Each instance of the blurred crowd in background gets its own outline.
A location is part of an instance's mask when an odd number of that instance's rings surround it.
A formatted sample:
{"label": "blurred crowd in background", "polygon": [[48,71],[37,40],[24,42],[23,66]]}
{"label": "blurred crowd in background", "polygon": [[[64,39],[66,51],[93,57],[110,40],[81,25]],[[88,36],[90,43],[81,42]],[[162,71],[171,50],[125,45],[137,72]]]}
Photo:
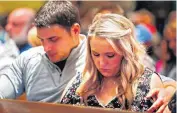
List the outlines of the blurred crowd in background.
{"label": "blurred crowd in background", "polygon": [[[119,14],[124,15],[128,18],[135,24],[137,41],[143,44],[147,47],[147,52],[149,56],[145,59],[146,63],[150,65],[153,70],[161,74],[172,78],[176,81],[176,1],[114,1],[110,2],[106,1],[72,1],[73,4],[78,7],[80,13],[81,23],[81,33],[87,35],[89,25],[90,25],[93,18],[97,13],[115,13]],[[0,63],[0,70],[4,68],[10,64],[18,55],[30,48],[42,45],[39,39],[37,36],[36,29],[33,25],[33,21],[36,13],[40,6],[42,6],[45,1],[37,2],[33,1],[29,2],[20,2],[20,4],[12,8],[13,2],[0,2]],[[6,4],[11,6],[9,10],[5,10]],[[15,3],[18,4],[18,2]]]}

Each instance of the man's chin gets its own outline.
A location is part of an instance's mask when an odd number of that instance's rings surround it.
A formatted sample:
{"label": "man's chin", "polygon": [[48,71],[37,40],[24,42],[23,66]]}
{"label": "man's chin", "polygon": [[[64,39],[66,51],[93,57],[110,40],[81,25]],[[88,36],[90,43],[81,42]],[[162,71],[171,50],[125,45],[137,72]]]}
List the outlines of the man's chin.
{"label": "man's chin", "polygon": [[65,60],[67,58],[57,57],[56,55],[52,56],[47,55],[47,56],[51,62],[55,63]]}
{"label": "man's chin", "polygon": [[49,60],[54,63],[55,63],[59,61],[53,58],[50,58],[49,56]]}
{"label": "man's chin", "polygon": [[60,62],[61,60],[62,59],[50,58],[49,56],[50,61],[54,63]]}

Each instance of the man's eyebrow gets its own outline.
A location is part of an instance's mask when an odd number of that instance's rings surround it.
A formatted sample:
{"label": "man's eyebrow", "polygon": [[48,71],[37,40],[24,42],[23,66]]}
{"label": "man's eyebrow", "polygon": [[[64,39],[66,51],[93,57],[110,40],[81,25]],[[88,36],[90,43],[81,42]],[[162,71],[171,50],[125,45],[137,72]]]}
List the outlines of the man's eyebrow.
{"label": "man's eyebrow", "polygon": [[52,36],[48,38],[47,39],[59,38],[56,36]]}
{"label": "man's eyebrow", "polygon": [[[47,39],[51,39],[56,37],[57,36],[53,36],[46,38]],[[38,35],[37,38],[41,39],[43,38],[40,38]]]}

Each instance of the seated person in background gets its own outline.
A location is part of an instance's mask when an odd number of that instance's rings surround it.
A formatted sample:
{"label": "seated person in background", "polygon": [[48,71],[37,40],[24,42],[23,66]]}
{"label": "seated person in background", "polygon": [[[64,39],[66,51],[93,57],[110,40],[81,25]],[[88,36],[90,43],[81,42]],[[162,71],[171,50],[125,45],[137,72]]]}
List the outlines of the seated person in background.
{"label": "seated person in background", "polygon": [[[151,47],[152,35],[152,33],[146,28],[147,27],[142,24],[138,24],[140,25],[136,25],[135,28],[135,32],[137,41],[145,46],[148,51],[149,46],[150,47]],[[152,57],[147,54],[148,55],[145,55],[143,60],[143,64],[152,70],[155,71],[155,62],[152,58]]]}
{"label": "seated person in background", "polygon": [[63,94],[61,99],[61,103],[68,104],[83,104],[88,106],[92,106],[108,108],[117,108],[127,110],[143,112],[148,110],[153,102],[145,99],[146,96],[149,91],[155,88],[162,88],[163,86],[162,82],[159,76],[151,70],[144,67],[143,63],[141,62],[144,55],[146,54],[144,46],[140,45],[135,39],[134,35],[135,31],[133,23],[123,16],[116,14],[98,14],[93,20],[92,24],[89,29],[88,35],[87,48],[87,57],[86,64],[83,74],[79,73],[70,81]]}
{"label": "seated person in background", "polygon": [[14,40],[20,52],[21,53],[31,48],[31,46],[28,42],[27,35],[29,30],[33,27],[32,23],[35,17],[35,11],[33,9],[29,8],[19,8],[15,9],[9,14],[6,27],[6,31],[7,31],[10,37],[10,38]]}
{"label": "seated person in background", "polygon": [[6,67],[10,65],[13,61],[19,54],[19,51],[15,43],[12,39],[10,39],[6,31],[5,30],[6,20],[7,16],[0,16],[0,71],[2,70]]}
{"label": "seated person in background", "polygon": [[157,62],[162,65],[159,65],[159,68],[160,66],[159,73],[160,73],[175,80],[176,80],[176,21],[172,21],[174,22],[171,22],[166,25],[165,24],[164,33],[164,39],[161,44],[162,52],[163,55],[162,55],[160,60]]}

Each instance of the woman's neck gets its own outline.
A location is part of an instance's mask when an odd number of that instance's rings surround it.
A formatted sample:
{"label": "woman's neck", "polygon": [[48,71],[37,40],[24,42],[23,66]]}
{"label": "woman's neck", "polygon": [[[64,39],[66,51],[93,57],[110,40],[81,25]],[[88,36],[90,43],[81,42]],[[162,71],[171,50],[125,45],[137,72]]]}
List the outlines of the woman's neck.
{"label": "woman's neck", "polygon": [[118,84],[117,85],[118,79],[118,77],[116,76],[112,77],[103,77],[101,83],[101,87],[109,87],[109,88],[113,86],[117,86]]}
{"label": "woman's neck", "polygon": [[100,85],[101,85],[99,90],[96,92],[96,96],[99,101],[99,103],[100,101],[102,105],[106,105],[111,101],[117,96],[118,88],[118,82],[120,82],[116,80],[118,80],[118,77],[105,77],[101,79],[103,80],[102,81]]}

